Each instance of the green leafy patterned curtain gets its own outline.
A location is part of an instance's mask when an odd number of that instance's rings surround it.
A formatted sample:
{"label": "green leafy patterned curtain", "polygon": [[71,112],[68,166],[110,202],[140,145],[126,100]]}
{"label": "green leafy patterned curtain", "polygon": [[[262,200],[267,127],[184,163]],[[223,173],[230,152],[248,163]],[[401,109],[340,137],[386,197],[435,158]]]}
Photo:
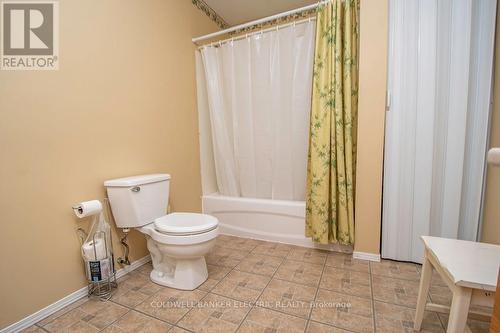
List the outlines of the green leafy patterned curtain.
{"label": "green leafy patterned curtain", "polygon": [[354,207],[357,128],[358,72],[359,0],[333,0],[318,7],[317,19],[313,85],[307,177],[306,204],[306,236],[321,244],[333,243],[354,244]]}

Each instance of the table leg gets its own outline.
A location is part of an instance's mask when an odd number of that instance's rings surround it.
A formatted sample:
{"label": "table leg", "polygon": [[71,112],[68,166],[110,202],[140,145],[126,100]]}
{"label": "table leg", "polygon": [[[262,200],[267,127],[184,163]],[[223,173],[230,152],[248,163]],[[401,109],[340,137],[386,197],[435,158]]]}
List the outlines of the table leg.
{"label": "table leg", "polygon": [[416,331],[420,331],[423,318],[431,281],[432,273],[432,269],[433,271],[432,265],[427,257],[427,254],[425,254],[424,262],[422,267],[422,271],[420,279],[420,283],[418,296],[415,317],[414,324],[414,328]]}
{"label": "table leg", "polygon": [[465,331],[468,313],[472,292],[471,288],[457,287],[453,291],[453,296],[448,323],[447,330],[448,333],[462,333]]}

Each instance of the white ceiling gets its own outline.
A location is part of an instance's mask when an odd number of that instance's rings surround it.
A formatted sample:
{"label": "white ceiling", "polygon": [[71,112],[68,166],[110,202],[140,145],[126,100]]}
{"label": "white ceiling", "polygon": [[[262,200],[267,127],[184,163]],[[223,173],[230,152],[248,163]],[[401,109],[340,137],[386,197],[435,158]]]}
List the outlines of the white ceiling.
{"label": "white ceiling", "polygon": [[204,0],[209,6],[231,26],[236,25],[254,20],[286,11],[315,3],[317,3],[317,0]]}

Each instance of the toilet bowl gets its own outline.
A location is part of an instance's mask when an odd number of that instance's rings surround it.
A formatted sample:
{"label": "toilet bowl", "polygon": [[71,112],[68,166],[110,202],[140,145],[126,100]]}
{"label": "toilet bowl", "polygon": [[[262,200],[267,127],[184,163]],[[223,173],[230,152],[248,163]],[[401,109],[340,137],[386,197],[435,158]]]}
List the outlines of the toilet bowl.
{"label": "toilet bowl", "polygon": [[211,215],[192,213],[180,213],[164,214],[168,203],[170,175],[166,174],[152,174],[109,180],[104,182],[108,195],[111,208],[117,227],[126,229],[135,228],[146,236],[148,249],[151,255],[153,267],[150,277],[153,282],[165,286],[185,290],[193,290],[203,283],[208,277],[206,262],[204,257],[215,244],[215,240],[218,234],[218,220]]}
{"label": "toilet bowl", "polygon": [[173,213],[156,219],[154,223],[149,224],[139,229],[140,232],[146,235],[148,249],[151,255],[153,267],[150,277],[152,281],[158,284],[178,289],[193,290],[204,282],[208,276],[207,266],[204,257],[214,245],[218,234],[217,219],[209,215],[190,213]]}

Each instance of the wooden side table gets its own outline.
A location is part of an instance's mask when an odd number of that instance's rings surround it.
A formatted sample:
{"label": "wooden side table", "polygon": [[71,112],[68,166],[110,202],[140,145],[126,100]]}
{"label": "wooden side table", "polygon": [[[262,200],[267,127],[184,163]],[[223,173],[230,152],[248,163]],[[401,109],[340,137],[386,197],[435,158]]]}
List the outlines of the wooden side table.
{"label": "wooden side table", "polygon": [[495,304],[494,306],[493,315],[490,326],[490,333],[496,333],[500,332],[500,270],[499,273],[496,293],[495,300]]}
{"label": "wooden side table", "polygon": [[[447,333],[461,333],[468,329],[466,323],[471,303],[476,305],[493,306],[494,302],[494,296],[497,284],[497,278],[500,261],[500,246],[490,244],[427,236],[421,236],[425,246],[425,255],[420,282],[414,325],[415,330],[420,331],[425,309],[442,313],[449,313],[449,317],[447,329]],[[451,307],[426,302],[429,291],[433,269],[436,270],[453,294]],[[475,316],[491,316],[491,314],[474,312]]]}

